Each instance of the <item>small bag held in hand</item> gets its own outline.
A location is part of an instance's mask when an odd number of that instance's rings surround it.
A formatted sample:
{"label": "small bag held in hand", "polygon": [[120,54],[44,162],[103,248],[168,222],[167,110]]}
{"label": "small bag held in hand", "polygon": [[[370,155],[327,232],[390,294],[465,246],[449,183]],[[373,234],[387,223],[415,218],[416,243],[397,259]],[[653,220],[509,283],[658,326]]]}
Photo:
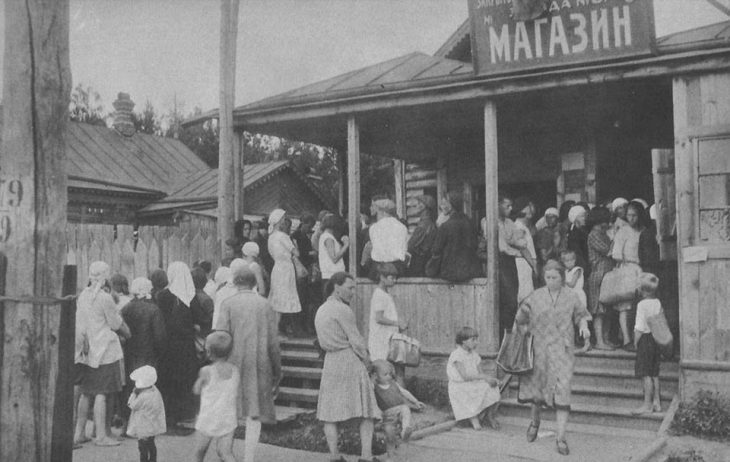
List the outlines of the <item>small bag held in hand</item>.
{"label": "small bag held in hand", "polygon": [[663,310],[662,310],[656,315],[647,317],[646,321],[651,331],[651,334],[658,346],[661,354],[668,359],[672,358],[674,353],[673,348],[673,336],[671,332]]}
{"label": "small bag held in hand", "polygon": [[420,363],[421,356],[420,351],[420,342],[408,336],[398,333],[393,333],[389,341],[389,347],[387,360],[395,364],[404,365],[410,367],[417,367]]}
{"label": "small bag held in hand", "polygon": [[510,330],[505,330],[504,336],[496,361],[497,365],[506,373],[516,375],[523,375],[532,371],[534,362],[533,337],[531,333],[527,332],[522,332],[516,328]]}

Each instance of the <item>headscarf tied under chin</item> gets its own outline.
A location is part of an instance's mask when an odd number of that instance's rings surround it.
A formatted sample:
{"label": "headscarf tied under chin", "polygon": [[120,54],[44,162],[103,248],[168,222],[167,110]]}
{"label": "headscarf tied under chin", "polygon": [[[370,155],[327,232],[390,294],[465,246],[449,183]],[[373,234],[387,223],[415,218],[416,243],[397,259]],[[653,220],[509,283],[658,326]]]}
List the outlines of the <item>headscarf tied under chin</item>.
{"label": "headscarf tied under chin", "polygon": [[570,224],[574,224],[576,220],[581,214],[585,214],[586,213],[585,208],[579,205],[575,205],[569,210],[568,217]]}
{"label": "headscarf tied under chin", "polygon": [[108,280],[110,276],[110,268],[108,264],[102,261],[94,261],[89,268],[89,287],[93,294],[95,296]]}
{"label": "headscarf tied under chin", "polygon": [[276,209],[270,213],[268,220],[269,226],[268,230],[271,235],[277,228],[278,224],[282,221],[286,214],[286,212],[282,209]]}
{"label": "headscarf tied under chin", "polygon": [[130,294],[136,299],[151,299],[151,292],[153,287],[152,283],[149,279],[142,277],[133,279],[130,288]]}
{"label": "headscarf tied under chin", "polygon": [[167,271],[169,282],[168,288],[172,294],[182,301],[185,305],[189,307],[192,300],[195,296],[196,292],[189,267],[183,262],[178,261],[170,264]]}

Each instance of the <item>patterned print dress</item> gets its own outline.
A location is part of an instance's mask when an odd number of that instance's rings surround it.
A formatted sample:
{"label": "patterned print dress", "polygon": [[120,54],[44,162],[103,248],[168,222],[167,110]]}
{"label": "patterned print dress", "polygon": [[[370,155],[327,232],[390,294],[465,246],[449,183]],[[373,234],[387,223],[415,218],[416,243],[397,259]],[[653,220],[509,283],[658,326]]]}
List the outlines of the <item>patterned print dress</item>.
{"label": "patterned print dress", "polygon": [[603,278],[605,274],[612,270],[614,265],[613,261],[610,256],[611,250],[611,241],[607,234],[601,230],[593,229],[588,236],[588,249],[591,272],[588,279],[588,288],[587,292],[589,312],[594,315],[599,314],[604,314],[607,308],[599,302],[600,289]]}
{"label": "patterned print dress", "polygon": [[534,366],[531,373],[520,377],[518,401],[527,402],[568,410],[570,406],[571,383],[574,364],[574,325],[578,325],[583,319],[591,319],[590,315],[574,291],[564,287],[555,296],[551,295],[546,286],[536,290],[520,305],[516,317],[516,324],[526,325],[533,336]]}

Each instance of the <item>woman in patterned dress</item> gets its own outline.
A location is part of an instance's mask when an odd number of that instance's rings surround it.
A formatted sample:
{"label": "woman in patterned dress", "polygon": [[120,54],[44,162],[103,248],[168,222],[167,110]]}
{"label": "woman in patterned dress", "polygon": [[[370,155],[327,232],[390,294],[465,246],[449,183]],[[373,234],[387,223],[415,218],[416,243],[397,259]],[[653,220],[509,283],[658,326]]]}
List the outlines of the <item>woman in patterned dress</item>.
{"label": "woman in patterned dress", "polygon": [[614,266],[611,257],[611,241],[607,234],[611,215],[610,211],[603,207],[596,207],[589,212],[587,220],[587,227],[591,230],[588,236],[588,252],[591,271],[588,281],[588,309],[593,317],[593,325],[595,334],[596,348],[602,350],[610,350],[614,348],[604,340],[603,323],[607,308],[599,302],[600,289],[603,278]]}
{"label": "woman in patterned dress", "polygon": [[571,383],[574,365],[574,325],[578,325],[581,337],[588,341],[590,334],[587,324],[591,317],[575,293],[564,286],[565,278],[565,271],[562,265],[554,260],[549,260],[544,267],[544,278],[546,286],[535,290],[519,307],[515,321],[519,329],[528,331],[534,336],[534,367],[530,373],[520,377],[518,401],[532,403],[532,420],[527,431],[527,439],[529,443],[536,439],[540,423],[540,406],[547,406],[555,408],[558,427],[556,443],[558,452],[563,455],[570,453],[565,437],[565,433],[570,407]]}

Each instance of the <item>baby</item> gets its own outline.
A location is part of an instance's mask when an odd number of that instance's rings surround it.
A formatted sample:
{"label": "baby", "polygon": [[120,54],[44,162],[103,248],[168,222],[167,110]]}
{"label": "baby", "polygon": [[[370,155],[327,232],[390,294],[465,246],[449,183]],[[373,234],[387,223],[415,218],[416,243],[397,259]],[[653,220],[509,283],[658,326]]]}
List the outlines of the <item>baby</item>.
{"label": "baby", "polygon": [[383,360],[374,360],[371,366],[370,372],[375,382],[374,387],[377,403],[383,414],[384,425],[386,436],[386,444],[388,457],[393,457],[396,445],[396,425],[400,419],[402,428],[401,435],[402,440],[408,441],[413,430],[411,423],[411,409],[424,410],[425,404],[419,401],[409,392],[398,384],[395,379],[395,371],[393,366],[390,362]]}

